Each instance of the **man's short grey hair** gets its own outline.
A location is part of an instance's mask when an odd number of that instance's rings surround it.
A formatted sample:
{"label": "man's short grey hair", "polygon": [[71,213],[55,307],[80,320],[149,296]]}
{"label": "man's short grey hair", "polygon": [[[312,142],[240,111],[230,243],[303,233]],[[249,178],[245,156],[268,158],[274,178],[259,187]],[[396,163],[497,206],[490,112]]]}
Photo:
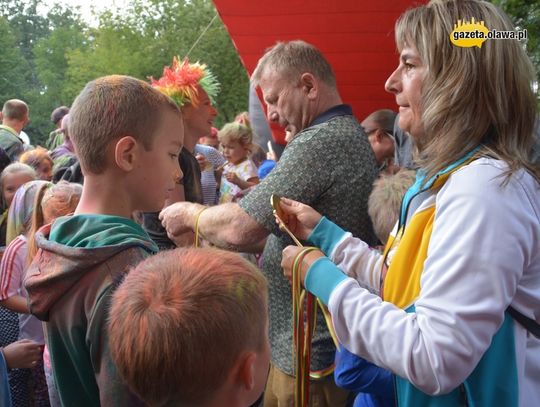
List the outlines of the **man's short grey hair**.
{"label": "man's short grey hair", "polygon": [[5,118],[15,120],[24,120],[28,112],[28,108],[27,104],[23,101],[18,99],[12,99],[5,102],[3,106],[2,112],[2,116]]}
{"label": "man's short grey hair", "polygon": [[366,133],[374,130],[378,128],[383,130],[383,131],[393,135],[394,124],[397,113],[389,109],[382,109],[374,112],[367,116],[362,123],[370,123],[372,127],[376,128],[372,129],[365,128]]}
{"label": "man's short grey hair", "polygon": [[270,70],[278,72],[281,76],[292,82],[298,81],[301,74],[306,73],[310,73],[323,82],[332,87],[336,87],[336,81],[334,73],[329,63],[318,49],[312,45],[300,40],[296,40],[288,42],[278,42],[272,47],[266,50],[265,54],[261,58],[251,77],[252,82],[256,87],[259,83],[263,75]]}

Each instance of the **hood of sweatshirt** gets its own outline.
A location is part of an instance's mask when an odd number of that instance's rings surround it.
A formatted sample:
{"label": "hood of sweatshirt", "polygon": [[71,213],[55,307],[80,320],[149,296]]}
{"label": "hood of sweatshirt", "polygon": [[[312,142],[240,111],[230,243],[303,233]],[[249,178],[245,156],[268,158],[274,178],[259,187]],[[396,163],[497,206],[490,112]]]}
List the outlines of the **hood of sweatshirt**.
{"label": "hood of sweatshirt", "polygon": [[158,249],[143,229],[130,219],[106,215],[77,215],[58,218],[53,224],[42,227],[35,235],[38,252],[26,273],[25,286],[28,292],[30,309],[32,313],[42,320],[48,320],[48,315],[50,308],[87,273],[109,261],[119,261],[125,266],[128,261],[117,254],[128,249],[138,247],[151,254],[156,253]]}

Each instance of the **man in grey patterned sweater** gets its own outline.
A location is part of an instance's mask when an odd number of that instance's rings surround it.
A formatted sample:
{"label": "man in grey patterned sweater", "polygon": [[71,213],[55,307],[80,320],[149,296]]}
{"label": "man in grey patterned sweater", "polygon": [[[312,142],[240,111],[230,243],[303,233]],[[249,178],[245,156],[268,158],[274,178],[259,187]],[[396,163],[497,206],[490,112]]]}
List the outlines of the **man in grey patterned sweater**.
{"label": "man in grey patterned sweater", "polygon": [[[190,229],[194,230],[198,217],[199,232],[207,240],[220,247],[240,251],[258,251],[265,241],[262,270],[269,280],[269,331],[272,354],[272,364],[265,394],[264,407],[291,405],[294,398],[293,335],[291,285],[283,275],[280,265],[283,248],[292,243],[289,237],[280,231],[275,222],[270,201],[271,194],[284,196],[309,204],[334,222],[370,244],[377,244],[367,212],[367,202],[373,182],[378,172],[373,152],[358,122],[352,115],[351,107],[343,104],[337,89],[333,71],[323,55],[314,47],[302,41],[293,41],[286,43],[278,43],[261,58],[252,76],[252,82],[261,88],[268,111],[268,119],[285,127],[293,127],[300,130],[288,144],[275,169],[249,194],[238,203],[223,204],[203,210],[203,206],[191,203],[177,203],[163,210],[160,216],[171,238]],[[322,315],[318,315],[316,331],[313,341],[311,370],[324,370],[333,364],[335,349]],[[345,406],[347,394],[336,387],[332,375],[310,382],[311,404],[321,406]]]}

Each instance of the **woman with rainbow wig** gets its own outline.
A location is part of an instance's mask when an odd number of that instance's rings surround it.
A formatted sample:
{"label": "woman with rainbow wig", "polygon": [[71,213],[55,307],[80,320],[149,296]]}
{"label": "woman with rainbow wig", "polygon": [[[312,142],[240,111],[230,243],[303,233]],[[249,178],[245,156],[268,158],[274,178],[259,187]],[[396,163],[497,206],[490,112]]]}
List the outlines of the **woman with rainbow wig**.
{"label": "woman with rainbow wig", "polygon": [[[158,79],[150,78],[152,86],[168,96],[180,107],[184,121],[184,147],[179,157],[180,166],[183,176],[179,177],[177,186],[165,204],[166,207],[175,202],[184,201],[203,203],[200,166],[194,155],[194,150],[199,138],[210,134],[214,119],[218,115],[214,105],[220,87],[218,81],[206,65],[198,62],[192,63],[186,58],[181,63],[179,57],[174,57],[171,66],[164,67],[162,76]],[[168,238],[165,230],[162,226],[157,213],[143,213],[143,227],[160,249],[169,249],[180,245],[191,244],[193,240],[192,234],[187,235],[175,243]]]}

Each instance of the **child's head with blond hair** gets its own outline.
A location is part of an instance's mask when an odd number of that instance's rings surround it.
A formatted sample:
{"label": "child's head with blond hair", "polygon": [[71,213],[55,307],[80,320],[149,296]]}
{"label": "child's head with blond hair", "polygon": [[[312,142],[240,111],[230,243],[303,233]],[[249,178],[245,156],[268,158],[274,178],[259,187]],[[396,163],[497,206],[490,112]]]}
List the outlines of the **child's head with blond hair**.
{"label": "child's head with blond hair", "polygon": [[231,163],[236,165],[247,159],[252,149],[253,135],[251,128],[243,124],[237,122],[233,122],[225,125],[218,133],[218,137],[225,159]]}
{"label": "child's head with blond hair", "polygon": [[119,75],[112,75],[99,78],[89,82],[75,100],[69,115],[69,136],[73,143],[84,173],[100,174],[111,164],[108,152],[118,140],[127,135],[139,142],[148,150],[152,148],[155,130],[159,125],[166,110],[179,115],[178,108],[170,98],[152,88],[149,84],[132,77]]}
{"label": "child's head with blond hair", "polygon": [[0,184],[1,196],[2,210],[8,209],[18,188],[27,182],[37,179],[36,171],[30,166],[26,164],[16,162],[7,166],[2,172],[0,176]]}
{"label": "child's head with blond hair", "polygon": [[63,180],[56,184],[45,183],[40,185],[35,195],[33,213],[32,212],[31,222],[28,234],[28,263],[30,263],[37,252],[37,246],[34,238],[37,231],[44,225],[52,223],[56,218],[67,215],[74,212],[80,199],[82,192],[82,185],[75,183],[70,183]]}
{"label": "child's head with blond hair", "polygon": [[37,172],[38,179],[47,181],[51,181],[52,177],[53,161],[48,152],[45,148],[39,146],[35,148],[27,151],[22,154],[19,159],[19,162],[26,164],[32,167]]}
{"label": "child's head with blond hair", "polygon": [[372,221],[375,233],[381,242],[385,245],[391,232],[398,220],[403,197],[410,186],[414,183],[415,177],[415,171],[409,170],[401,170],[394,174],[388,174],[382,173],[375,181],[368,202],[368,213]]}
{"label": "child's head with blond hair", "polygon": [[135,393],[150,406],[200,406],[207,405],[248,406],[257,400],[264,388],[269,365],[269,351],[267,333],[267,281],[256,267],[237,254],[212,248],[199,249],[179,249],[162,252],[141,263],[130,272],[114,294],[110,313],[109,340],[112,357],[122,377]]}
{"label": "child's head with blond hair", "polygon": [[159,211],[182,175],[178,162],[178,156],[183,144],[184,127],[180,110],[173,100],[147,83],[128,76],[112,75],[99,78],[88,83],[75,100],[69,113],[69,135],[73,143],[85,181],[83,187],[86,192],[81,199],[81,210],[85,213],[106,213],[129,218],[134,210]]}

